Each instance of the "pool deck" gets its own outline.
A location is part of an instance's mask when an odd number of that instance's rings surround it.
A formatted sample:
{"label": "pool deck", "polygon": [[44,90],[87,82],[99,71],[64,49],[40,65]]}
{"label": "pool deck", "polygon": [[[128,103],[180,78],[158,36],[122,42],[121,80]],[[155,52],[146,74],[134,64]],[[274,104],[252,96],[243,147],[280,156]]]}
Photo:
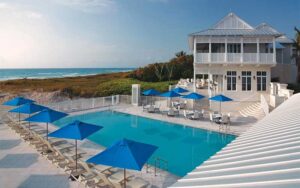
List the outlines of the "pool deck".
{"label": "pool deck", "polygon": [[36,150],[21,140],[19,136],[16,134],[5,124],[1,122],[0,125],[0,187],[7,188],[13,188],[17,187],[28,188],[41,188],[39,187],[48,188],[78,188],[85,187],[77,182],[73,182],[68,179],[68,175],[61,169],[58,168],[42,157],[39,154]]}
{"label": "pool deck", "polygon": [[[0,187],[11,188],[19,187],[38,188],[42,187],[51,188],[71,188],[76,187],[80,188],[84,186],[78,182],[73,182],[68,179],[69,176],[61,169],[58,168],[42,157],[35,149],[25,142],[4,123],[0,121]],[[158,188],[167,187],[175,183],[180,178],[166,171],[157,170],[155,176],[153,167],[150,167],[146,173],[146,166],[140,171],[127,170],[127,174],[142,178],[151,184],[151,188]],[[90,157],[104,150],[106,148],[87,140],[78,141],[78,148],[86,153],[82,160],[84,161]],[[70,113],[70,115],[77,115],[89,112],[106,110],[111,108],[104,108],[100,109],[95,109],[86,111],[82,111]],[[50,124],[49,125],[49,132],[56,130],[58,128]],[[37,126],[45,127],[44,123]],[[68,142],[72,143],[74,142],[70,141]]]}
{"label": "pool deck", "polygon": [[[30,146],[21,140],[18,135],[13,132],[5,123],[0,122],[0,185],[7,188],[20,187],[28,187],[32,188],[37,187],[61,187],[84,187],[81,183],[69,181],[67,174],[63,170],[58,168],[42,157]],[[206,116],[203,120],[191,120],[181,117],[170,117],[156,113],[143,112],[142,107],[138,107],[130,105],[118,105],[118,106],[74,112],[70,113],[71,116],[92,112],[106,110],[111,110],[163,121],[180,124],[187,126],[219,132],[219,126],[216,124],[211,124]],[[135,171],[128,171],[128,173],[138,177],[140,177],[149,182],[153,188],[160,187],[166,187],[172,185],[179,177],[173,175],[165,171],[158,171],[157,176],[154,175],[153,168],[147,172],[145,167],[141,172]],[[237,117],[233,117],[230,129],[226,132],[229,134],[239,135],[250,127],[257,121],[256,119]],[[102,151],[104,148],[99,145],[86,140],[78,142],[79,148],[83,150],[87,153],[86,158],[94,155]],[[55,126],[49,126],[50,131],[57,129]]]}
{"label": "pool deck", "polygon": [[220,130],[219,125],[215,123],[211,123],[209,120],[208,114],[205,115],[203,119],[197,120],[192,120],[184,118],[182,114],[179,115],[179,117],[170,117],[165,114],[163,115],[160,113],[153,113],[143,112],[143,111],[142,107],[129,105],[125,105],[127,106],[122,106],[116,107],[112,110],[116,111],[130,114],[144,117],[159,120],[168,122],[173,123],[180,124],[184,126],[188,126],[196,128],[199,128],[212,131],[219,132],[236,135],[238,136],[250,128],[253,124],[257,122],[258,120],[252,117],[248,117],[234,116],[231,117],[231,124],[227,127],[229,127],[225,132],[224,129]]}

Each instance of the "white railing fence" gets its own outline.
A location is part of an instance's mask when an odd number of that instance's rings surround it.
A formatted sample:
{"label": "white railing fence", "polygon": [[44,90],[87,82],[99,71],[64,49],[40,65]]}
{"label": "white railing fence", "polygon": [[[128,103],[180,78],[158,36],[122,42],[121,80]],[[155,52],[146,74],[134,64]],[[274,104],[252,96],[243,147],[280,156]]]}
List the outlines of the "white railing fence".
{"label": "white railing fence", "polygon": [[260,99],[261,97],[260,103],[261,101],[261,106],[263,110],[266,115],[269,114],[269,105],[265,97],[263,97],[265,96],[261,94],[261,95]]}
{"label": "white railing fence", "polygon": [[72,112],[85,110],[98,108],[107,107],[115,105],[122,103],[126,104],[130,104],[131,100],[127,98],[130,98],[130,96],[122,95],[114,95],[112,96],[103,97],[91,98],[84,98],[69,100],[62,101],[53,103],[45,104],[46,105],[51,108],[59,111],[68,112]]}

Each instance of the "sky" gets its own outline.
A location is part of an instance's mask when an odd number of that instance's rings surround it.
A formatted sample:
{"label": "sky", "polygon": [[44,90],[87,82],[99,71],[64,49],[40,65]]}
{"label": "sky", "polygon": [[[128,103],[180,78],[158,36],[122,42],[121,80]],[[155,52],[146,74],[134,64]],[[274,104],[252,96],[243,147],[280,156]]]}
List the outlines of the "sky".
{"label": "sky", "polygon": [[138,67],[155,62],[166,61],[173,57],[175,53],[182,50],[190,53],[187,41],[188,34],[209,28],[230,12],[233,12],[253,26],[266,22],[292,39],[295,34],[293,27],[298,26],[300,29],[300,0],[0,0],[0,68],[46,68],[117,67]]}

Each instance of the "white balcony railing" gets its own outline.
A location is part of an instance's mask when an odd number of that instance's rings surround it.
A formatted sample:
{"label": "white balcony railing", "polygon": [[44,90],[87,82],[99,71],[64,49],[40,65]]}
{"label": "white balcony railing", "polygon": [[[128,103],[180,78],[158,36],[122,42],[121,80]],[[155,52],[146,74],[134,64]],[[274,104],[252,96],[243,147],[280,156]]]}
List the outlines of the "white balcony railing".
{"label": "white balcony railing", "polygon": [[241,53],[227,53],[227,59],[228,57],[227,61],[230,62],[241,62]]}
{"label": "white balcony railing", "polygon": [[244,53],[243,56],[243,61],[247,63],[252,62],[257,62],[257,53]]}
{"label": "white balcony railing", "polygon": [[260,62],[266,64],[275,62],[273,60],[273,54],[271,53],[260,53]]}
{"label": "white balcony railing", "polygon": [[209,62],[208,57],[209,57],[209,53],[197,53],[196,58],[197,62],[201,63],[205,63]]}
{"label": "white balcony railing", "polygon": [[225,53],[211,53],[211,61],[214,62],[224,62],[225,60]]}
{"label": "white balcony railing", "polygon": [[255,64],[272,64],[274,63],[273,58],[273,54],[271,53],[258,53],[260,54],[254,53],[206,53],[197,53],[196,55],[196,59],[197,63],[236,63]]}

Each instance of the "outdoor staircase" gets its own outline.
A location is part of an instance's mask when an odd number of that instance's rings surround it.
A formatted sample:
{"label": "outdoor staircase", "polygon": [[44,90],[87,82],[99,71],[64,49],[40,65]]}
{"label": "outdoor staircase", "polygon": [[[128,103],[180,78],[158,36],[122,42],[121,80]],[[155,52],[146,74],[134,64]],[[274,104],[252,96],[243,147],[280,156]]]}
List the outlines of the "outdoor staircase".
{"label": "outdoor staircase", "polygon": [[241,110],[238,112],[244,117],[253,117],[257,119],[261,119],[266,116],[265,115],[265,114],[262,108],[261,109],[261,105],[258,101],[257,103],[252,104]]}

